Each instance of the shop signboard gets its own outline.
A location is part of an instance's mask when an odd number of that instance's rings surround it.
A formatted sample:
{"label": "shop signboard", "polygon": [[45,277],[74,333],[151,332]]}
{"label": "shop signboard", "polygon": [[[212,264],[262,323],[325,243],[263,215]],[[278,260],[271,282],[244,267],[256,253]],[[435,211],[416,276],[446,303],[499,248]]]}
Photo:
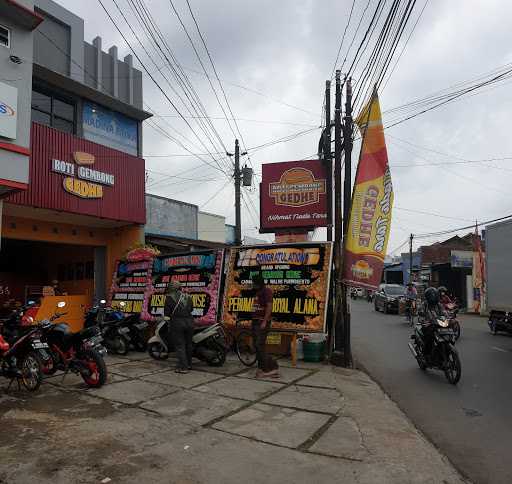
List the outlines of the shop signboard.
{"label": "shop signboard", "polygon": [[208,325],[216,322],[219,303],[220,283],[222,273],[224,254],[223,250],[210,250],[156,257],[153,262],[152,281],[153,292],[149,304],[149,313],[154,316],[162,315],[165,303],[165,296],[170,281],[176,281],[180,283],[184,291],[190,294],[193,305],[193,315],[197,324],[203,324]]}
{"label": "shop signboard", "polygon": [[0,81],[0,136],[9,139],[16,139],[17,133],[17,101],[18,89]]}
{"label": "shop signboard", "polygon": [[329,224],[327,197],[327,180],[325,166],[321,160],[305,160],[285,162],[262,164],[262,182],[260,186],[260,233],[273,232],[280,229],[305,228],[312,229],[316,227],[325,226]]}
{"label": "shop signboard", "polygon": [[451,268],[464,268],[473,269],[473,251],[453,250],[451,252]]}
{"label": "shop signboard", "polygon": [[137,121],[129,118],[121,114],[89,102],[85,102],[83,106],[83,128],[84,138],[91,141],[137,156],[138,152],[138,132]]}
{"label": "shop signboard", "polygon": [[272,329],[299,332],[325,332],[327,302],[329,289],[332,248],[332,243],[298,243],[296,244],[285,244],[246,246],[231,249],[229,264],[224,294],[223,319],[224,324],[233,326],[238,322],[242,324],[250,324],[255,293],[252,285],[252,278],[256,275],[262,275],[266,283],[273,291]]}
{"label": "shop signboard", "polygon": [[33,122],[31,132],[30,183],[27,190],[8,196],[9,203],[112,220],[145,225],[145,164],[143,159],[110,148]]}

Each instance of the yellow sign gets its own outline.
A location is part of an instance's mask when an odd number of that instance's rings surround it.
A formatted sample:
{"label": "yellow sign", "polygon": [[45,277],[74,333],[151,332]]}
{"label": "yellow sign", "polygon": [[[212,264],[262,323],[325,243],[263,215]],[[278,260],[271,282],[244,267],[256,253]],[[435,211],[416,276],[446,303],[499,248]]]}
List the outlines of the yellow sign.
{"label": "yellow sign", "polygon": [[280,345],[281,343],[281,334],[277,333],[271,333],[267,335],[266,344],[269,345]]}
{"label": "yellow sign", "polygon": [[67,192],[86,199],[97,199],[103,197],[103,187],[99,185],[75,178],[67,177],[63,181],[63,187]]}
{"label": "yellow sign", "polygon": [[393,189],[389,167],[379,101],[375,91],[370,102],[356,120],[363,136],[362,146],[353,193],[349,226],[344,248],[344,280],[346,284],[376,289],[380,283],[390,230],[393,204]]}

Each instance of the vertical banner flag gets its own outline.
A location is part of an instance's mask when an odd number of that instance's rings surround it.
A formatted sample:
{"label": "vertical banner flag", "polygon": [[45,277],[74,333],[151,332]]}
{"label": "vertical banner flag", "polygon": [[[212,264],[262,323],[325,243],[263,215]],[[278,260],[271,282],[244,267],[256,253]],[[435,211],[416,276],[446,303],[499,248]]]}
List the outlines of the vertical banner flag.
{"label": "vertical banner flag", "polygon": [[481,308],[481,301],[483,300],[485,281],[485,262],[480,237],[478,231],[478,224],[475,228],[475,232],[473,240],[473,311],[480,314]]}
{"label": "vertical banner flag", "polygon": [[393,190],[391,176],[389,168],[380,107],[376,90],[370,101],[357,118],[356,122],[362,135],[362,144],[353,193],[349,224],[344,246],[344,280],[346,284],[376,289],[381,281],[382,273],[390,230],[393,200]]}

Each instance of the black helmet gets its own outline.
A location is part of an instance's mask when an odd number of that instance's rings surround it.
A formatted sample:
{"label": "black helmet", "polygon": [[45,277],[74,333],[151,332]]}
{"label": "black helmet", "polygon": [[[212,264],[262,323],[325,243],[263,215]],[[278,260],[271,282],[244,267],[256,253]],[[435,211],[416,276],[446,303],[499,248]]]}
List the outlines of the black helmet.
{"label": "black helmet", "polygon": [[446,287],[445,286],[441,286],[438,288],[438,292],[441,293],[446,293],[448,292]]}
{"label": "black helmet", "polygon": [[426,301],[429,306],[434,306],[438,304],[440,299],[439,297],[439,293],[437,289],[433,287],[429,287],[429,288],[425,290],[424,296]]}

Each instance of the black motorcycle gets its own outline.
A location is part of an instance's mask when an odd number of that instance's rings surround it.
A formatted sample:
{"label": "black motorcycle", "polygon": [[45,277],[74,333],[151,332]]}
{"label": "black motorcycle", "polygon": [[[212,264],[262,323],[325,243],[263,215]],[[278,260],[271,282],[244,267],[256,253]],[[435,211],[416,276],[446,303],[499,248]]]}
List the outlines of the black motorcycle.
{"label": "black motorcycle", "polygon": [[[103,337],[105,346],[110,350],[120,355],[126,355],[131,347],[138,351],[146,352],[147,346],[147,333],[148,323],[145,321],[140,321],[140,314],[131,314],[126,316],[122,311],[111,308],[107,307],[105,300],[101,300],[99,304],[91,309],[86,315],[85,322],[85,327],[99,326]],[[125,305],[121,302],[121,310]]]}
{"label": "black motorcycle", "polygon": [[[448,321],[443,315],[430,323],[430,327],[426,327],[419,324],[415,326],[415,330],[408,345],[411,352],[417,361],[420,369],[425,370],[428,368],[437,369],[443,371],[448,381],[452,384],[457,384],[461,377],[461,364],[458,353],[455,347],[455,334]],[[426,353],[427,342],[426,340],[425,331],[432,331],[430,344],[430,351]]]}
{"label": "black motorcycle", "polygon": [[[81,376],[85,383],[92,388],[101,387],[107,380],[107,369],[103,357],[107,352],[101,343],[103,339],[100,330],[97,326],[92,326],[75,333],[71,332],[68,323],[51,323],[67,314],[56,312],[51,318],[40,323],[42,338],[49,345],[48,358],[43,360],[42,370],[44,374],[53,375],[58,369],[66,374],[70,371]],[[61,309],[66,303],[62,302],[57,305]]]}

